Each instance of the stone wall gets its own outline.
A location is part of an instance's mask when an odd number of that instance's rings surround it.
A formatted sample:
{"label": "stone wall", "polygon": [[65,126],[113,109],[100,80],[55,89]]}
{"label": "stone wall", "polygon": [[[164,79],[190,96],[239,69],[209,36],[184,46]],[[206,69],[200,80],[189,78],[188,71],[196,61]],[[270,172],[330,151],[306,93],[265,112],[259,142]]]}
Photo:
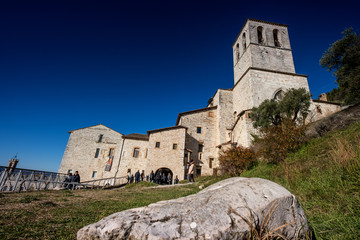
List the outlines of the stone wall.
{"label": "stone wall", "polygon": [[[217,139],[217,129],[218,131],[217,122],[217,108],[209,108],[196,111],[192,111],[191,113],[182,115],[181,118],[181,125],[188,128],[186,142],[186,148],[192,151],[191,155],[191,159],[195,160],[198,169],[201,169],[201,175],[210,175],[213,173],[213,169],[218,165],[217,160],[218,157],[216,153]],[[199,152],[199,145],[203,146],[202,152]],[[198,127],[201,127],[201,133],[196,132]]]}
{"label": "stone wall", "polygon": [[[184,161],[185,146],[186,128],[179,126],[163,129],[149,131],[149,148],[147,165],[145,174],[149,174],[153,169],[154,173],[160,168],[169,168],[172,172],[174,177],[177,175],[180,179],[184,179],[185,168]],[[159,144],[157,148],[157,141]],[[176,147],[173,145],[176,144]]]}
{"label": "stone wall", "polygon": [[[58,171],[60,173],[67,173],[70,169],[73,173],[78,170],[81,177],[81,181],[84,181],[101,178],[113,177],[116,172],[123,140],[122,137],[123,135],[113,130],[102,125],[98,125],[87,128],[71,131],[68,143]],[[113,149],[113,159],[110,171],[105,171],[106,164],[109,160],[110,149]],[[95,156],[97,149],[99,149],[99,153],[97,157]],[[99,135],[103,135],[101,141],[99,142]],[[94,172],[96,172],[96,176],[92,178]]]}
{"label": "stone wall", "polygon": [[[135,172],[139,169],[140,173],[144,170],[146,174],[149,174],[146,168],[147,165],[149,160],[147,155],[148,147],[148,141],[144,140],[130,139],[126,138],[125,140],[124,138],[124,143],[123,152],[120,161],[119,170],[119,174],[118,172],[117,176],[126,176],[129,168],[131,172],[131,174],[135,174]],[[134,150],[135,148],[139,148],[139,153],[138,157],[134,156]]]}
{"label": "stone wall", "polygon": [[305,88],[308,92],[309,89],[307,81],[307,77],[303,75],[293,74],[288,74],[282,73],[263,70],[254,69],[250,69],[248,72],[234,88],[233,93],[234,100],[233,101],[234,107],[234,111],[241,112],[241,111],[250,109],[255,106],[256,107],[260,105],[264,100],[274,98],[275,93],[280,90],[286,91],[291,88]]}
{"label": "stone wall", "polygon": [[311,111],[309,115],[308,120],[310,122],[316,121],[320,119],[328,116],[332,114],[341,110],[341,105],[336,103],[334,103],[318,100],[313,100],[311,105],[310,106],[310,111]]}

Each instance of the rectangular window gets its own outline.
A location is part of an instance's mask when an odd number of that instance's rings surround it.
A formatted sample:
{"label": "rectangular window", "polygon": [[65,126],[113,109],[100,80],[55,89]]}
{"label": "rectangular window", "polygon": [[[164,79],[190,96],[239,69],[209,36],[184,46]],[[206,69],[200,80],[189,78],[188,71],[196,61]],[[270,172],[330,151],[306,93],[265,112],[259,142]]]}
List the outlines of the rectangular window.
{"label": "rectangular window", "polygon": [[133,157],[138,158],[139,156],[139,148],[134,148],[133,155]]}
{"label": "rectangular window", "polygon": [[148,148],[146,148],[145,158],[147,158],[148,154]]}
{"label": "rectangular window", "polygon": [[95,158],[98,158],[100,152],[100,148],[98,148],[96,149]]}
{"label": "rectangular window", "polygon": [[173,144],[173,150],[176,150],[177,148],[177,144]]}
{"label": "rectangular window", "polygon": [[160,142],[156,142],[155,148],[160,148]]}
{"label": "rectangular window", "polygon": [[97,171],[93,171],[92,176],[92,178],[96,178]]}
{"label": "rectangular window", "polygon": [[115,149],[114,148],[110,148],[109,151],[109,157],[113,157],[114,155],[114,151]]}
{"label": "rectangular window", "polygon": [[103,136],[103,134],[100,134],[99,137],[98,141],[99,143],[102,142]]}
{"label": "rectangular window", "polygon": [[201,134],[201,129],[202,131],[201,127],[197,127],[197,133]]}
{"label": "rectangular window", "polygon": [[203,152],[203,146],[204,148],[203,144],[199,144],[198,147],[198,152]]}
{"label": "rectangular window", "polygon": [[209,168],[212,168],[212,165],[214,158],[209,158]]}

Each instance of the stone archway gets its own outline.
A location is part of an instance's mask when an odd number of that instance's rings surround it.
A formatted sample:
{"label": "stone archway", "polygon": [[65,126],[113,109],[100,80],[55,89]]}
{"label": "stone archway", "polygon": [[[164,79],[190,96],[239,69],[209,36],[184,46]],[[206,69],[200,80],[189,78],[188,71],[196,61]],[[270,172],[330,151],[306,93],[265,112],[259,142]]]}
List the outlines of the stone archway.
{"label": "stone archway", "polygon": [[[155,183],[160,184],[172,184],[173,180],[173,172],[168,168],[163,167],[165,168],[160,168],[156,170],[155,175]],[[170,181],[168,180],[168,176],[170,173],[170,177],[171,175]]]}

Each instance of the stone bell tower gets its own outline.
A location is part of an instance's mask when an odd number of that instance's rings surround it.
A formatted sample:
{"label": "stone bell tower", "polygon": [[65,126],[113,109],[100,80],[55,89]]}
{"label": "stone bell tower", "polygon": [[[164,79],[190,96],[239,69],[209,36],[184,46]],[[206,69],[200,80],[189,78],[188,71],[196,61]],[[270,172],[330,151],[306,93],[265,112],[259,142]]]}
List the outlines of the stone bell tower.
{"label": "stone bell tower", "polygon": [[287,25],[274,23],[258,20],[248,19],[241,30],[236,40],[233,45],[234,71],[234,84],[236,84],[242,76],[250,67],[290,73],[295,73],[294,65],[288,32]]}
{"label": "stone bell tower", "polygon": [[234,76],[233,99],[233,113],[237,115],[240,119],[235,124],[239,130],[233,129],[233,136],[238,136],[238,140],[233,139],[234,142],[238,142],[247,147],[250,143],[250,134],[252,130],[252,125],[250,120],[246,122],[246,117],[249,118],[249,113],[252,108],[259,106],[265,99],[281,98],[288,89],[293,88],[304,88],[309,92],[309,88],[306,75],[297,74],[295,70],[291,47],[289,38],[287,25],[252,19],[247,19],[236,39],[233,45]]}

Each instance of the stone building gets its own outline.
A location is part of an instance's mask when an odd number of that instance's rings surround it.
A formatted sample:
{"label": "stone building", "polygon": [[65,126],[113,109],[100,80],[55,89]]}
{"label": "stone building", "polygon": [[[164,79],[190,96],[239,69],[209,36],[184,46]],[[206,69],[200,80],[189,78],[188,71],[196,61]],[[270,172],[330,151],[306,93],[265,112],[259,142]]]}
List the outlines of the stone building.
{"label": "stone building", "polygon": [[[304,88],[309,91],[307,76],[296,73],[294,65],[288,32],[287,25],[274,23],[252,19],[247,19],[233,45],[233,54],[234,86],[230,89],[218,89],[205,108],[179,113],[175,126],[147,131],[147,134],[134,134],[124,135],[101,124],[85,128],[70,131],[70,136],[59,170],[63,173],[78,170],[83,180],[88,180],[124,176],[130,171],[134,173],[138,170],[148,175],[152,171],[163,171],[184,180],[186,173],[186,162],[192,159],[196,162],[196,171],[198,175],[208,175],[215,174],[219,166],[218,159],[219,152],[225,147],[233,145],[241,145],[247,147],[251,145],[251,133],[255,132],[250,117],[250,110],[258,105],[266,99],[281,99],[286,91],[291,88]],[[308,121],[314,121],[340,110],[340,105],[322,100],[313,100],[310,107],[311,111]]]}

